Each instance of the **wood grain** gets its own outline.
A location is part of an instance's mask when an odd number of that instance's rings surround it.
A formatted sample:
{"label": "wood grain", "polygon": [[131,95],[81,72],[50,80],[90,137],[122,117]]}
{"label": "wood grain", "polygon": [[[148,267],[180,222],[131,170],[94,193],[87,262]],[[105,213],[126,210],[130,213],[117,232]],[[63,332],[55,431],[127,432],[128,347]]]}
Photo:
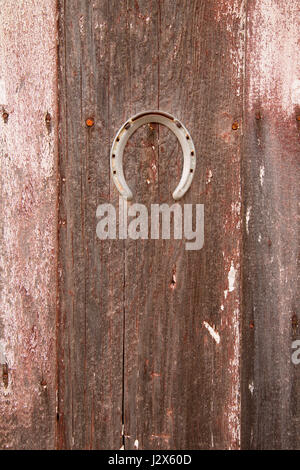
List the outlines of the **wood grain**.
{"label": "wood grain", "polygon": [[245,140],[243,172],[245,237],[244,250],[244,276],[243,373],[242,377],[243,391],[242,414],[243,447],[258,449],[299,449],[299,427],[300,411],[299,403],[300,368],[291,362],[292,341],[299,338],[299,266],[298,262],[299,234],[299,126],[296,117],[300,114],[299,59],[299,5],[297,1],[283,2],[249,1],[247,35],[245,114]]}
{"label": "wood grain", "polygon": [[[57,446],[61,448],[87,449],[92,448],[120,448],[122,443],[121,431],[122,421],[123,293],[123,254],[118,242],[100,242],[96,237],[96,209],[99,203],[110,201],[109,150],[112,136],[110,121],[113,107],[109,99],[112,76],[111,68],[113,63],[110,56],[117,44],[112,41],[113,33],[109,24],[111,2],[96,2],[95,8],[89,1],[61,1],[60,40],[59,56],[61,125],[60,130],[60,172],[61,176],[59,241],[60,245],[60,306],[58,332],[58,423]],[[86,118],[94,118],[94,126],[87,127]]]}
{"label": "wood grain", "polygon": [[57,33],[56,16],[56,1],[39,2],[32,0],[21,0],[17,2],[0,2],[0,89],[1,243],[0,270],[1,274],[0,327],[0,449],[44,449],[53,448],[55,444],[55,336],[57,245],[57,77],[56,51]]}
{"label": "wood grain", "polygon": [[[179,202],[182,207],[184,203],[205,203],[205,246],[201,251],[187,252],[183,241],[146,241],[128,242],[126,246],[125,305],[125,448],[164,449],[239,448],[239,350],[241,214],[240,175],[240,154],[241,132],[232,130],[232,121],[241,119],[242,103],[240,70],[242,57],[239,41],[243,26],[243,14],[230,14],[234,1],[220,13],[218,2],[180,1],[154,2],[154,6],[145,1],[129,2],[130,50],[134,50],[135,38],[138,34],[146,39],[154,24],[151,52],[146,58],[141,54],[130,55],[131,73],[131,107],[137,112],[145,109],[145,100],[139,98],[145,88],[151,106],[170,112],[182,120],[191,133],[197,150],[197,170],[190,192]],[[146,204],[161,202],[174,203],[171,195],[180,177],[182,156],[179,145],[167,129],[154,127],[133,139],[133,148],[129,147],[126,162],[128,177],[135,194],[134,201]],[[144,71],[144,80],[136,72],[141,63],[146,72],[157,65],[157,90],[147,87],[151,79]],[[220,344],[216,343],[204,326],[207,321],[220,335]],[[228,292],[228,276],[232,265],[235,273],[234,287]],[[242,2],[235,2],[235,7],[242,8]],[[150,69],[148,61],[156,64]]]}
{"label": "wood grain", "polygon": [[[0,381],[0,448],[30,449],[299,449],[300,368],[291,363],[292,341],[299,338],[298,228],[300,100],[299,6],[297,0],[228,0],[67,0],[0,2],[0,84],[1,216]],[[205,204],[205,242],[201,251],[186,251],[185,240],[98,240],[96,211],[98,204],[110,202],[118,209],[119,194],[110,175],[109,152],[116,131],[131,115],[157,108],[177,116],[190,131],[197,151],[197,168],[191,188],[178,204]],[[128,141],[124,154],[125,176],[137,202],[150,207],[153,202],[173,204],[172,193],[180,178],[182,167],[181,149],[174,135],[165,127],[150,123],[137,131]]]}
{"label": "wood grain", "polygon": [[[240,161],[242,101],[241,79],[244,18],[242,1],[233,1],[220,9],[219,2],[170,1],[86,2],[61,1],[60,56],[60,77],[61,141],[60,168],[62,177],[60,220],[65,222],[60,228],[61,300],[59,323],[59,404],[58,447],[120,448],[122,438],[126,448],[238,448],[240,443],[239,363],[240,273],[241,228]],[[118,204],[118,193],[109,177],[109,149],[115,132],[131,114],[156,107],[174,114],[190,129],[198,151],[198,166],[192,189],[180,203],[205,203],[205,248],[197,252],[186,252],[183,241],[131,241],[101,242],[95,238],[95,213],[97,205],[105,200]],[[129,142],[124,156],[127,179],[135,194],[134,202],[151,203],[172,202],[171,192],[180,176],[182,157],[177,141],[165,128],[152,125],[136,133]],[[221,339],[218,345],[205,327],[204,321],[217,330]],[[90,129],[86,128],[85,119],[93,115],[96,124]],[[236,131],[231,128],[235,119],[240,123]]]}

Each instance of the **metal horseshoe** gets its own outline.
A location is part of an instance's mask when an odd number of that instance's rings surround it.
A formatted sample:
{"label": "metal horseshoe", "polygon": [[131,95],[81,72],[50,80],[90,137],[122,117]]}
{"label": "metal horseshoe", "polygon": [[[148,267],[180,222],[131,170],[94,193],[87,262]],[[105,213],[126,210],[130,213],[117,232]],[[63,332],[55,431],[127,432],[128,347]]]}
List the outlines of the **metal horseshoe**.
{"label": "metal horseshoe", "polygon": [[196,165],[196,154],[194,145],[190,134],[180,121],[168,113],[154,110],[140,113],[132,117],[128,120],[122,126],[115,136],[112,146],[110,156],[110,163],[113,180],[118,190],[125,200],[131,200],[133,195],[125,180],[123,169],[123,153],[128,140],[133,133],[141,126],[148,123],[158,123],[166,126],[177,136],[182,148],[184,159],[182,176],[178,185],[173,193],[173,198],[178,201],[188,190],[192,182]]}

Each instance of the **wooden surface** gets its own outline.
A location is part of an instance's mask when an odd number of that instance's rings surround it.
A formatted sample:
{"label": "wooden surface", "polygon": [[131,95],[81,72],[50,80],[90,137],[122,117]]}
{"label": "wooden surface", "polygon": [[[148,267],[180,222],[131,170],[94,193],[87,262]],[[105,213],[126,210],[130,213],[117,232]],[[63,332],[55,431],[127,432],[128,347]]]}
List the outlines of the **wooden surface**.
{"label": "wooden surface", "polygon": [[[61,300],[58,319],[58,423],[57,444],[59,448],[120,448],[122,444],[122,424],[123,296],[124,273],[123,252],[116,242],[100,242],[96,237],[96,209],[99,203],[109,201],[110,191],[109,149],[112,137],[111,124],[111,104],[109,100],[112,62],[109,52],[109,37],[103,26],[108,13],[109,3],[98,2],[94,11],[90,2],[68,2],[61,2],[59,63],[60,95],[60,178],[59,246],[59,291]],[[85,122],[89,116],[95,119],[95,127],[87,128]],[[115,112],[120,112],[121,102]]]}
{"label": "wooden surface", "polygon": [[247,448],[264,449],[299,448],[300,412],[300,367],[291,362],[292,342],[299,337],[299,267],[297,261],[299,246],[299,130],[300,100],[299,1],[282,2],[278,0],[273,2],[263,1],[249,2],[247,33],[245,114],[245,141],[243,173],[245,231],[244,282],[244,337],[243,390],[242,445]]}
{"label": "wooden surface", "polygon": [[0,1],[0,96],[1,232],[0,271],[1,275],[0,320],[0,448],[53,448],[55,431],[55,349],[56,275],[57,243],[57,128],[56,4],[54,0],[39,2],[32,0],[20,0],[13,2]]}
{"label": "wooden surface", "polygon": [[[128,244],[126,254],[125,307],[125,448],[133,448],[138,441],[139,448],[191,448],[237,448],[239,444],[239,360],[238,356],[239,342],[238,327],[240,296],[239,285],[240,229],[238,225],[240,201],[239,185],[240,133],[231,129],[232,121],[240,116],[241,98],[237,96],[238,79],[236,66],[230,61],[231,54],[238,60],[237,40],[241,21],[226,12],[220,21],[216,21],[217,2],[195,2],[154,2],[155,8],[146,2],[132,3],[127,22],[133,24],[130,45],[134,48],[135,36],[141,30],[146,37],[150,25],[154,24],[152,56],[146,59],[157,65],[157,87],[153,90],[146,88],[150,107],[158,107],[179,117],[190,131],[197,149],[197,169],[191,190],[179,203],[205,203],[205,247],[200,251],[187,252],[182,241],[162,241],[132,242]],[[126,165],[135,183],[136,200],[146,203],[165,202],[172,204],[172,190],[177,184],[180,174],[182,155],[176,140],[162,127],[149,136],[148,154],[143,149],[130,151]],[[142,53],[131,56],[130,64],[131,86],[131,103],[127,113],[142,111],[145,105],[139,95],[152,78],[144,74],[144,81],[140,80],[137,63],[153,74],[153,67],[146,67]],[[228,290],[228,274],[232,264],[237,271],[233,289],[224,300],[224,290]],[[205,321],[220,334],[220,345],[215,341],[204,326]],[[150,185],[145,184],[146,175],[150,175]],[[143,136],[134,140],[139,147]],[[228,24],[232,30],[225,33]],[[222,232],[224,237],[215,236]]]}
{"label": "wooden surface", "polygon": [[[238,448],[240,444],[239,353],[241,213],[240,174],[241,128],[233,131],[232,122],[241,120],[242,106],[241,79],[242,60],[240,37],[244,19],[238,14],[243,2],[234,3],[238,11],[231,15],[233,2],[220,12],[217,2],[105,1],[92,3],[79,1],[61,3],[60,56],[60,93],[61,127],[60,171],[66,181],[61,183],[61,219],[66,223],[60,226],[61,298],[59,344],[59,423],[58,446],[70,448],[94,447],[133,448]],[[191,133],[198,152],[197,170],[191,191],[179,203],[205,203],[205,246],[201,251],[187,252],[182,241],[100,241],[95,238],[96,206],[103,201],[118,204],[118,194],[109,176],[109,151],[114,134],[123,122],[134,113],[156,108],[171,112],[184,122]],[[130,140],[125,153],[125,174],[135,194],[134,201],[146,204],[166,202],[172,203],[171,193],[180,175],[182,156],[178,144],[166,129],[153,125],[139,131]],[[219,345],[204,326],[204,322],[215,328],[221,338]],[[91,115],[95,121],[93,128],[86,128],[85,121]],[[125,426],[122,443],[122,421]],[[229,287],[229,274],[234,276]]]}
{"label": "wooden surface", "polygon": [[[54,1],[18,0],[14,6],[0,0],[0,117],[2,242],[1,249],[0,350],[0,448],[113,449],[226,449],[299,448],[299,367],[291,363],[292,341],[299,338],[299,298],[297,293],[298,207],[300,105],[299,8],[297,0],[209,0],[62,0]],[[205,204],[205,242],[201,251],[185,251],[185,240],[99,240],[96,236],[96,206],[110,201],[118,209],[119,195],[110,176],[109,151],[116,132],[129,116],[148,109],[159,109],[176,115],[190,131],[197,151],[197,169],[191,188],[179,203]],[[137,203],[173,203],[171,195],[180,178],[182,163],[181,149],[173,134],[161,125],[145,125],[130,138],[124,153],[125,176]]]}

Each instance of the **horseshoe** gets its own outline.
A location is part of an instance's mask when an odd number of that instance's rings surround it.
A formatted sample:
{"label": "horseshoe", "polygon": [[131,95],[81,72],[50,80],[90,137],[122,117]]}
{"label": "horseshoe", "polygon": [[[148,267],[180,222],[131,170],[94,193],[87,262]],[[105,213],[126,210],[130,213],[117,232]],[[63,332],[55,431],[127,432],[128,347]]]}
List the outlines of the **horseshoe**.
{"label": "horseshoe", "polygon": [[140,113],[132,117],[124,123],[115,136],[110,153],[110,164],[113,180],[118,190],[125,200],[132,200],[133,195],[125,180],[123,169],[123,153],[127,142],[131,135],[141,126],[148,123],[158,123],[166,126],[176,135],[181,145],[183,153],[184,159],[182,176],[178,185],[172,195],[175,200],[179,200],[188,190],[192,182],[196,165],[196,154],[194,145],[190,134],[181,122],[170,114],[160,111],[150,111]]}

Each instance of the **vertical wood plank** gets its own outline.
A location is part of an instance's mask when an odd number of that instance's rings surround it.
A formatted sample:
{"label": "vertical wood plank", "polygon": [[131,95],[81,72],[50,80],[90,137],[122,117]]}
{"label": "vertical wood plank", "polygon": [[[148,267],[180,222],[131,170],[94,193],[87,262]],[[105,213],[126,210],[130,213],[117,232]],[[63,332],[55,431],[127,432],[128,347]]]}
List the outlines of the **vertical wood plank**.
{"label": "vertical wood plank", "polygon": [[[109,153],[112,138],[111,129],[115,114],[120,115],[123,108],[122,103],[128,99],[119,83],[128,78],[121,67],[126,45],[117,43],[117,31],[127,26],[122,11],[109,1],[86,2],[82,0],[60,2],[60,46],[59,50],[60,104],[61,117],[60,132],[60,228],[59,232],[60,250],[60,307],[58,327],[58,421],[57,448],[90,449],[120,449],[122,442],[122,388],[123,328],[123,260],[122,243],[112,241],[100,242],[96,236],[96,209],[99,203],[110,202],[110,186]],[[85,121],[90,117],[95,123],[88,128]],[[115,91],[114,102],[110,100],[112,86]],[[113,72],[116,67],[120,71],[118,76]]]}
{"label": "vertical wood plank", "polygon": [[[147,56],[143,48],[132,57],[131,96],[135,111],[146,109],[148,101],[180,118],[191,132],[197,151],[197,171],[191,189],[180,203],[205,203],[205,247],[200,251],[188,252],[181,241],[140,241],[127,243],[125,281],[125,448],[158,449],[240,448],[240,414],[239,357],[240,339],[239,330],[241,299],[240,273],[241,261],[241,146],[245,4],[241,1],[222,2],[182,1],[156,1],[150,10],[148,2],[137,1],[128,3],[135,11],[136,20],[132,26],[129,53],[134,49],[135,37],[147,38],[152,24],[155,28]],[[181,158],[179,146],[167,130],[152,125],[153,131],[147,129],[132,141],[133,149],[128,148],[128,177],[135,194],[134,202],[151,203],[173,203],[171,193],[180,175]],[[148,63],[153,54],[158,64],[158,88],[156,97],[152,97],[151,78]],[[149,85],[148,100],[140,101],[135,99]],[[210,334],[207,325],[216,331],[220,338],[219,344]],[[134,71],[143,63],[145,81]]]}
{"label": "vertical wood plank", "polygon": [[243,387],[242,414],[243,447],[258,449],[280,449],[299,448],[299,425],[300,413],[299,402],[300,368],[291,362],[292,341],[299,338],[299,286],[297,280],[298,267],[297,262],[299,243],[298,209],[299,193],[299,129],[300,101],[299,2],[295,0],[287,2],[263,0],[248,2],[245,111],[245,144],[243,169],[245,242],[244,277],[243,372],[242,379]]}
{"label": "vertical wood plank", "polygon": [[5,449],[53,449],[55,442],[55,332],[57,245],[57,60],[56,54],[57,40],[57,21],[56,1],[39,2],[34,0],[21,0],[17,2],[0,1],[0,92],[1,242],[0,351],[0,448]]}
{"label": "vertical wood plank", "polygon": [[[239,365],[240,275],[240,145],[241,139],[244,2],[233,0],[226,6],[217,2],[162,2],[158,1],[96,2],[92,5],[79,1],[61,1],[60,62],[61,155],[60,256],[61,261],[58,378],[59,382],[58,447],[119,447],[123,422],[125,448],[238,448],[240,444]],[[95,212],[98,203],[110,201],[117,205],[118,193],[109,178],[109,150],[115,131],[132,113],[158,107],[176,114],[191,130],[198,153],[198,168],[192,189],[182,202],[204,203],[206,215],[205,248],[198,252],[185,252],[184,243],[176,241],[100,242],[95,237]],[[126,176],[134,187],[136,202],[171,202],[170,193],[180,175],[181,159],[177,142],[165,129],[150,125],[131,139],[125,152]],[[220,334],[220,344],[211,336],[207,324]],[[94,116],[94,127],[86,129],[85,118]]]}

